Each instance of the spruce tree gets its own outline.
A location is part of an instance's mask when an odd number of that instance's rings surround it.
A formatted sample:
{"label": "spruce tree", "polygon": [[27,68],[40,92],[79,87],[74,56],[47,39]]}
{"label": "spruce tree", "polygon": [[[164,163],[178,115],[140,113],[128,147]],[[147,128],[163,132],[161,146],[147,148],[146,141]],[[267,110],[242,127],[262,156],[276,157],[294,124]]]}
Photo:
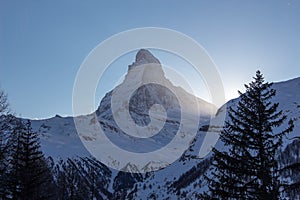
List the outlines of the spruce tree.
{"label": "spruce tree", "polygon": [[293,125],[292,120],[288,122],[287,128],[278,128],[287,120],[287,116],[284,115],[282,111],[278,111],[279,103],[272,103],[271,99],[275,96],[276,92],[272,87],[272,83],[265,82],[262,74],[258,70],[253,81],[245,86],[246,90],[244,94],[240,92],[240,99],[236,108],[230,107],[228,113],[228,121],[225,122],[225,126],[221,134],[220,139],[228,150],[221,151],[213,147],[213,168],[212,177],[208,178],[209,182],[210,195],[212,198],[223,199],[278,199],[280,183],[279,180],[279,171],[276,156],[282,144],[282,137],[293,129]]}
{"label": "spruce tree", "polygon": [[52,193],[53,185],[53,181],[51,172],[47,162],[43,154],[40,149],[39,137],[36,133],[32,131],[30,121],[25,124],[19,119],[17,125],[14,129],[13,134],[14,144],[13,151],[11,156],[10,165],[9,181],[10,195],[8,195],[8,198],[15,199],[33,200],[38,199],[49,199],[53,198]]}

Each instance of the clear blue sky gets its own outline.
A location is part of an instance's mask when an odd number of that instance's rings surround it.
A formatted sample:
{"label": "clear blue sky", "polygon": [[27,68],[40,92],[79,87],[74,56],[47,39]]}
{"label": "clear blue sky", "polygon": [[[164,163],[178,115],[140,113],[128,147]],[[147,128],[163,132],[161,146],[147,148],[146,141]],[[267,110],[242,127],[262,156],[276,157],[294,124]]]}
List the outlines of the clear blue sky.
{"label": "clear blue sky", "polygon": [[[74,0],[62,1],[39,0],[29,1],[0,0],[0,85],[8,94],[12,110],[18,115],[31,118],[44,118],[59,114],[64,116],[72,114],[72,92],[74,80],[78,69],[83,60],[94,47],[105,39],[119,32],[138,27],[161,27],[173,29],[182,32],[198,41],[208,52],[218,67],[226,89],[226,98],[236,97],[236,91],[243,88],[243,84],[251,80],[257,69],[261,69],[268,81],[280,81],[300,77],[300,1],[285,0],[275,1],[145,1],[78,1]],[[133,60],[133,54],[129,63],[124,63],[121,71],[125,72],[128,66]],[[110,89],[108,85],[105,89]]]}

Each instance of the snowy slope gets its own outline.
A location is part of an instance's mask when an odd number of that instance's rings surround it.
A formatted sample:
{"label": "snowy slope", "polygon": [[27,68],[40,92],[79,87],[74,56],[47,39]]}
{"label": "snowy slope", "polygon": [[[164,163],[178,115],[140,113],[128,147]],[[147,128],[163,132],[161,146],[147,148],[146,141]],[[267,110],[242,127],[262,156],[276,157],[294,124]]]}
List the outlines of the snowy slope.
{"label": "snowy slope", "polygon": [[[215,106],[196,97],[179,87],[175,87],[166,77],[158,59],[153,56],[149,51],[141,49],[137,54],[135,62],[128,67],[128,72],[123,82],[112,91],[108,92],[102,100],[97,110],[93,113],[89,115],[74,118],[70,117],[64,118],[57,116],[53,118],[42,120],[32,120],[32,125],[35,131],[41,133],[41,137],[42,147],[46,154],[56,158],[60,157],[62,158],[89,155],[89,152],[82,145],[80,139],[88,146],[97,150],[97,146],[101,145],[101,150],[105,149],[106,142],[98,134],[100,128],[105,131],[107,137],[119,146],[124,149],[135,152],[144,152],[151,151],[165,145],[173,138],[177,131],[183,116],[180,112],[184,112],[188,123],[195,121],[196,125],[190,129],[186,128],[186,132],[182,132],[183,135],[198,129],[198,123],[207,123],[217,110]],[[133,94],[131,100],[130,114],[135,123],[139,125],[147,125],[151,121],[165,122],[160,132],[162,134],[157,134],[144,140],[140,140],[124,133],[115,120],[112,109],[112,99],[114,91],[120,91],[120,98],[132,92],[130,88],[146,84],[146,85]],[[152,109],[153,104],[163,105],[166,112],[167,116],[159,112]],[[164,87],[158,87],[154,84],[147,84],[153,80],[157,80]],[[73,122],[77,122],[83,130],[78,133]],[[120,112],[127,108],[121,107],[116,113]],[[150,120],[149,116],[149,111],[151,108],[152,115]],[[156,64],[152,68],[147,64]],[[128,118],[121,118],[122,122]],[[117,101],[116,104],[121,104],[121,101]]]}
{"label": "snowy slope", "polygon": [[[168,196],[171,199],[197,199],[202,192],[208,190],[207,184],[203,175],[210,176],[210,171],[207,165],[212,154],[209,154],[205,159],[197,159],[195,152],[197,153],[200,145],[201,145],[205,134],[218,134],[215,132],[209,132],[207,133],[199,131],[189,150],[184,154],[182,158],[175,162],[170,166],[162,170],[157,172],[151,177],[138,185],[136,196],[137,199],[141,199],[155,196],[158,199],[167,199]],[[293,156],[292,158],[288,158],[286,154],[283,155],[283,162],[288,164],[288,160],[300,160],[300,149],[293,149],[293,146],[296,141],[300,142],[300,95],[298,91],[300,91],[300,77],[289,81],[275,83],[272,87],[277,90],[277,94],[273,101],[274,103],[279,101],[279,109],[283,109],[289,119],[293,119],[295,127],[294,131],[285,137],[282,149],[283,153],[287,153],[284,151],[288,146],[290,152]],[[239,98],[228,101],[226,105],[223,106],[218,110],[219,116],[221,112],[227,111],[229,107],[236,107]],[[226,150],[221,141],[217,141],[216,148]],[[177,183],[176,191],[169,190],[171,189]],[[193,168],[194,166],[198,167]],[[218,118],[217,114],[216,118]]]}
{"label": "snowy slope", "polygon": [[[148,50],[141,50],[137,55],[134,63],[129,66],[124,82],[116,87],[122,87],[122,84],[129,84],[130,87],[144,82],[150,81],[148,79],[160,77],[168,88],[172,88],[183,100],[184,104],[191,105],[193,101],[189,99],[196,99],[199,110],[185,110],[185,112],[190,112],[192,117],[196,113],[201,113],[201,117],[199,122],[197,135],[194,139],[190,141],[191,146],[184,154],[171,165],[161,170],[143,175],[143,181],[137,184],[134,195],[136,199],[143,199],[153,197],[164,199],[168,197],[172,199],[183,198],[197,198],[197,194],[203,190],[207,189],[206,184],[203,180],[203,175],[207,168],[207,164],[211,154],[204,158],[198,158],[197,156],[206,134],[219,134],[213,130],[206,130],[207,125],[220,117],[222,112],[227,112],[229,106],[235,107],[239,98],[231,100],[224,106],[220,108],[215,117],[216,108],[212,105],[188,93],[181,88],[173,86],[171,82],[165,78],[163,70],[159,67],[160,63]],[[113,91],[111,91],[102,99],[98,109],[94,113],[84,116],[80,116],[76,118],[80,123],[85,124],[84,128],[86,132],[78,134],[75,127],[74,118],[70,117],[62,117],[56,116],[49,119],[31,121],[34,130],[40,133],[42,149],[47,156],[51,156],[55,159],[80,156],[91,156],[84,146],[81,140],[97,149],[97,145],[101,144],[102,139],[97,136],[97,132],[100,127],[105,130],[112,140],[115,140],[118,145],[131,151],[139,152],[140,148],[144,151],[148,151],[155,147],[159,147],[171,138],[176,130],[175,124],[180,123],[178,116],[179,109],[175,106],[168,107],[169,119],[165,124],[164,134],[142,142],[132,137],[125,134],[118,126],[112,115],[111,102]],[[275,83],[273,86],[277,93],[274,102],[279,102],[279,108],[285,111],[289,118],[294,119],[295,130],[284,139],[284,147],[293,142],[292,138],[300,137],[300,77],[289,81]],[[143,88],[140,92],[135,94],[136,98],[136,103],[131,108],[130,114],[137,124],[147,124],[149,119],[148,113],[149,109],[153,103],[163,104],[160,98],[144,98],[146,93],[151,97],[156,97],[160,95],[170,100],[170,105],[176,104],[176,99],[169,93],[151,86]],[[158,64],[155,73],[154,73],[138,67],[150,63]],[[153,167],[164,163],[152,163],[150,160],[144,167]],[[141,70],[140,76],[136,77],[132,73],[134,69]],[[134,170],[135,167],[128,163],[124,167],[130,171]],[[153,113],[157,120],[162,120],[165,116]],[[218,148],[223,148],[223,144],[219,141],[216,146]],[[117,176],[118,172],[113,170],[113,179]],[[125,96],[130,91],[122,90]],[[140,181],[140,178],[135,177],[133,178]],[[110,190],[113,191],[113,186],[110,186]],[[178,191],[172,191],[175,187]],[[145,104],[138,104],[143,101]],[[213,115],[214,119],[210,119]]]}
{"label": "snowy slope", "polygon": [[61,117],[56,115],[55,117],[47,119],[41,120],[31,120],[32,127],[34,131],[38,132],[40,134],[41,144],[42,149],[45,154],[54,158],[55,160],[61,158],[66,159],[64,158],[79,156],[89,156],[90,154],[83,145],[76,131],[75,125],[72,117]]}

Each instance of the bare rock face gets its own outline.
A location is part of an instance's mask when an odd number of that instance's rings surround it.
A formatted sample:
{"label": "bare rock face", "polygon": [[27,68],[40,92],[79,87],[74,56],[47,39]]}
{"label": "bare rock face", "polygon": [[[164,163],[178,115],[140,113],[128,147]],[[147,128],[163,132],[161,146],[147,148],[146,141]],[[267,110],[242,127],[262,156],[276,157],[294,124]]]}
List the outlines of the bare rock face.
{"label": "bare rock face", "polygon": [[161,65],[159,64],[161,64],[159,60],[154,56],[150,53],[151,52],[145,49],[141,49],[141,51],[140,49],[136,55],[135,62],[131,65],[129,65],[129,71],[130,69],[130,68],[145,64],[150,64],[152,63]]}
{"label": "bare rock face", "polygon": [[165,85],[167,80],[166,78],[160,62],[151,52],[145,49],[140,49],[136,55],[135,62],[128,66],[128,71],[125,77],[125,78],[124,82],[131,83],[129,84],[137,85],[143,83],[147,83],[155,80],[159,80],[165,83],[162,84]]}

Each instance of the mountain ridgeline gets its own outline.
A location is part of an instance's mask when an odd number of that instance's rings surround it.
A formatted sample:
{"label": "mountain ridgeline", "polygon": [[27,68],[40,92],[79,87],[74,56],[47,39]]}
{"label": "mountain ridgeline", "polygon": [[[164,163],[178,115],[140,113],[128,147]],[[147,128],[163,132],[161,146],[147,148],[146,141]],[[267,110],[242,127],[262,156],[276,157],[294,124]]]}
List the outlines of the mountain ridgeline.
{"label": "mountain ridgeline", "polygon": [[[50,199],[202,199],[209,188],[207,177],[212,178],[213,153],[209,153],[205,158],[199,158],[198,153],[207,134],[220,134],[222,128],[210,129],[210,123],[225,113],[227,122],[232,119],[228,116],[228,110],[237,108],[241,97],[231,100],[219,108],[187,92],[183,89],[173,85],[171,81],[166,78],[160,61],[147,50],[142,49],[137,53],[135,62],[128,66],[128,71],[123,82],[105,95],[96,111],[88,115],[75,117],[81,124],[88,124],[84,132],[78,132],[76,128],[76,120],[72,117],[64,117],[56,116],[52,118],[40,120],[28,120],[28,124],[32,124],[29,130],[39,136],[40,148],[46,158],[40,159],[44,167],[47,163],[49,171],[45,170],[48,182],[55,193],[44,197]],[[281,170],[280,175],[281,184],[292,186],[282,189],[281,198],[300,199],[299,183],[300,179],[300,77],[289,81],[274,83],[271,87],[277,92],[271,102],[279,103],[278,109],[283,111],[286,116],[293,121],[294,125],[293,131],[284,136],[280,150],[275,156]],[[121,171],[105,165],[95,158],[85,147],[90,146],[97,150],[102,151],[97,146],[106,145],[96,134],[99,127],[104,131],[106,135],[114,144],[127,151],[137,153],[151,152],[169,144],[179,128],[183,114],[194,116],[198,119],[195,136],[190,140],[188,148],[172,163],[155,163],[150,160],[137,172],[137,166],[125,160]],[[121,96],[125,96],[130,93],[128,112],[133,122],[139,126],[147,126],[153,120],[166,120],[159,133],[148,138],[139,138],[128,134],[118,126],[112,106],[114,91],[118,91],[122,91]],[[1,120],[1,133],[8,135],[12,132],[14,125],[12,118],[17,119],[10,115],[2,115]],[[229,151],[225,144],[220,139],[214,147],[219,150]],[[157,104],[163,107],[165,115],[156,114],[152,107]],[[165,166],[157,171],[147,170],[157,166]],[[155,63],[154,69],[148,70],[146,65]],[[133,94],[130,89],[142,84],[146,85],[134,90]],[[119,110],[115,113],[123,111],[117,101]],[[152,81],[153,79],[159,80],[160,85]],[[155,113],[149,118],[149,110]],[[28,119],[18,119],[26,123]],[[118,165],[117,161],[111,163]],[[49,179],[49,173],[53,175]]]}

